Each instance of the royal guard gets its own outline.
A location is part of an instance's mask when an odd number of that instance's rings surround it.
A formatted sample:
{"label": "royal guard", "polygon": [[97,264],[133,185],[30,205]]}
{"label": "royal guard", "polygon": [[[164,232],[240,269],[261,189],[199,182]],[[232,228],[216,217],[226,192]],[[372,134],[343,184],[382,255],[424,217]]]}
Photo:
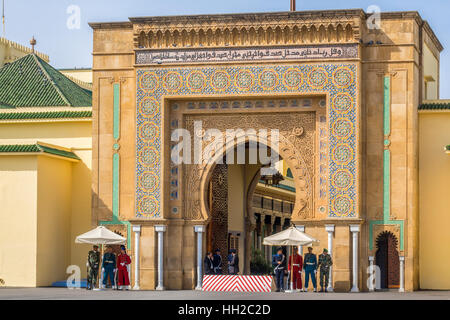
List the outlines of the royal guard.
{"label": "royal guard", "polygon": [[118,289],[124,289],[128,290],[130,288],[130,284],[128,267],[131,263],[131,259],[129,255],[127,255],[125,246],[121,245],[121,253],[118,255],[117,260],[117,267],[118,271],[117,280]]}
{"label": "royal guard", "polygon": [[302,290],[302,278],[303,260],[302,256],[298,254],[298,247],[294,247],[293,249],[293,253],[294,254],[289,257],[288,268],[292,275],[292,281],[293,285],[292,290]]}

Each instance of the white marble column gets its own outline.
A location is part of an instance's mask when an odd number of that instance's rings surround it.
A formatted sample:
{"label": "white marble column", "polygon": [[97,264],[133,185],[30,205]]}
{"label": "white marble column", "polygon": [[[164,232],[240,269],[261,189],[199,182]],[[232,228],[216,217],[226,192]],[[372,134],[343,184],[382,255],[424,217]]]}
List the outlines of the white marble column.
{"label": "white marble column", "polygon": [[198,290],[202,290],[202,280],[203,274],[202,267],[202,263],[203,251],[202,253],[203,245],[203,232],[204,234],[206,228],[202,225],[197,225],[199,226],[194,226],[194,230],[197,235],[197,284],[195,289]]}
{"label": "white marble column", "polygon": [[[305,226],[303,225],[299,225],[301,226],[296,226],[297,230],[299,230],[301,232],[305,232]],[[303,248],[304,247],[300,246],[298,248],[299,255],[303,256]]]}
{"label": "white marble column", "polygon": [[158,234],[158,283],[156,289],[157,290],[159,291],[164,290],[164,286],[163,282],[164,278],[164,270],[163,266],[164,254],[164,232],[166,231],[167,227],[168,226],[162,225],[155,225],[155,230]]}
{"label": "white marble column", "polygon": [[377,275],[378,276],[375,269],[374,268],[374,256],[369,256],[369,269],[368,288],[370,292],[371,292],[375,291],[374,280],[373,282],[374,278],[376,282]]}
{"label": "white marble column", "polygon": [[353,254],[352,253],[353,259],[352,269],[353,279],[353,286],[351,290],[351,292],[359,292],[358,281],[358,273],[359,275],[358,268],[358,242],[360,229],[360,225],[350,225],[350,231],[352,232]]}
{"label": "white marble column", "polygon": [[400,285],[399,292],[405,292],[404,283],[404,271],[405,257],[403,256],[401,256],[399,257],[400,261]]}
{"label": "white marble column", "polygon": [[[333,237],[335,229],[335,225],[325,225],[325,228],[328,234],[328,252],[333,259]],[[327,291],[331,292],[333,291],[332,278],[333,280],[332,273],[332,268],[334,267],[330,267],[329,274],[329,281],[327,289]]]}
{"label": "white marble column", "polygon": [[134,248],[135,262],[134,282],[135,282],[133,289],[134,290],[140,290],[140,270],[139,266],[140,256],[140,243],[141,225],[134,225],[133,224],[132,229],[135,234],[135,244]]}

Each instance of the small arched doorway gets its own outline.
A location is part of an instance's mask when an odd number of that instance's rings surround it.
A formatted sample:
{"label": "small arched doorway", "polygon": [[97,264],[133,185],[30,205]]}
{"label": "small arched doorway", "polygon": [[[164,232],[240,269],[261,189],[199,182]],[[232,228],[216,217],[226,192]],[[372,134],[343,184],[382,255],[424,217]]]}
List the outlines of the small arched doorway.
{"label": "small arched doorway", "polygon": [[380,269],[381,289],[399,288],[400,282],[400,269],[399,254],[397,249],[398,241],[396,237],[393,233],[388,231],[384,231],[377,236],[376,243],[377,247],[376,258],[376,264]]}

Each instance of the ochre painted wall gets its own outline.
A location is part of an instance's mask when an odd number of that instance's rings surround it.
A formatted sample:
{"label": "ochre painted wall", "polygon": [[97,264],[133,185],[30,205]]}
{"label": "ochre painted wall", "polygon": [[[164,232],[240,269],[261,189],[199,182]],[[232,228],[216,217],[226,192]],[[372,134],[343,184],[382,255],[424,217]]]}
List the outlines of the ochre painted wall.
{"label": "ochre painted wall", "polygon": [[450,143],[450,112],[442,112],[438,113],[428,112],[419,115],[420,133],[420,144],[419,167],[420,199],[419,197],[420,215],[420,289],[450,289],[450,206],[449,202],[450,186],[450,156],[444,152],[444,147]]}
{"label": "ochre painted wall", "polygon": [[58,159],[45,156],[38,156],[37,185],[37,260],[36,264],[37,274],[36,286],[50,286],[53,282],[67,278],[65,271],[69,264],[70,254],[70,247],[74,245],[70,240],[71,193],[72,183],[72,162],[62,159]]}
{"label": "ochre painted wall", "polygon": [[88,251],[91,249],[91,246],[86,244],[74,244],[75,238],[79,235],[84,233],[93,228],[91,213],[92,185],[91,174],[92,152],[90,148],[82,150],[75,149],[74,151],[81,160],[80,162],[72,163],[72,173],[71,188],[72,192],[71,196],[70,237],[70,242],[71,246],[70,253],[70,264],[76,265],[80,266],[82,278],[86,278],[87,274],[85,265]]}
{"label": "ochre painted wall", "polygon": [[0,213],[0,279],[4,280],[6,286],[34,287],[36,284],[36,243],[37,231],[36,227],[37,193],[37,158],[34,156],[5,156],[0,158],[0,202],[1,206]]}
{"label": "ochre painted wall", "polygon": [[65,122],[38,122],[16,123],[0,123],[0,143],[4,144],[27,143],[33,143],[37,141],[40,141],[68,148],[73,148],[75,152],[79,149],[91,149],[92,143],[92,126],[90,121],[77,121]]}
{"label": "ochre painted wall", "polygon": [[[69,148],[82,160],[74,162],[41,156],[38,166],[36,156],[0,156],[0,177],[6,176],[0,180],[0,191],[7,188],[7,192],[0,195],[2,206],[0,219],[7,222],[1,226],[13,225],[12,229],[8,228],[6,233],[2,232],[1,239],[8,234],[11,238],[7,241],[0,241],[0,277],[12,286],[42,286],[49,285],[54,281],[64,280],[69,276],[65,273],[68,265],[76,265],[80,267],[82,279],[86,277],[86,258],[89,246],[74,243],[76,236],[92,229],[91,209],[92,187],[91,173],[92,157],[92,127],[90,121],[66,121],[56,122],[0,123],[0,144],[31,144],[39,141]],[[18,268],[9,269],[1,267],[3,262],[14,258],[15,253],[8,249],[14,243],[22,243],[25,236],[14,229],[24,224],[32,231],[27,233],[28,239],[24,248],[34,248],[33,255],[27,254],[27,258],[33,256],[32,269],[29,265],[26,278],[33,274],[33,280],[21,281],[25,274]],[[34,159],[33,172],[9,169],[10,165],[20,165],[26,159]],[[34,175],[34,182],[26,182],[25,172],[30,176]],[[20,275],[17,280],[6,281],[9,278],[14,278],[16,273]],[[59,232],[64,228],[64,236]],[[39,229],[39,239],[36,233]],[[24,220],[23,216],[30,216]]]}

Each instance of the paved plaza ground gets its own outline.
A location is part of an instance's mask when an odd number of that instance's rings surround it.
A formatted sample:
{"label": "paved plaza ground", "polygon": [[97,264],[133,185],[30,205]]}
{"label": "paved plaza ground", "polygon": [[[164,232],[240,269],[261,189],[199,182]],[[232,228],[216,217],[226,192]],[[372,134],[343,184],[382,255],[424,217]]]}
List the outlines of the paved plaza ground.
{"label": "paved plaza ground", "polygon": [[305,293],[223,293],[213,292],[187,291],[115,291],[111,290],[99,291],[88,291],[84,289],[74,290],[63,288],[0,288],[0,300],[26,300],[30,299],[49,300],[154,300],[261,300],[364,300],[450,300],[450,291],[424,291],[401,293],[394,291],[367,293],[369,292],[353,293],[315,293],[311,292]]}

